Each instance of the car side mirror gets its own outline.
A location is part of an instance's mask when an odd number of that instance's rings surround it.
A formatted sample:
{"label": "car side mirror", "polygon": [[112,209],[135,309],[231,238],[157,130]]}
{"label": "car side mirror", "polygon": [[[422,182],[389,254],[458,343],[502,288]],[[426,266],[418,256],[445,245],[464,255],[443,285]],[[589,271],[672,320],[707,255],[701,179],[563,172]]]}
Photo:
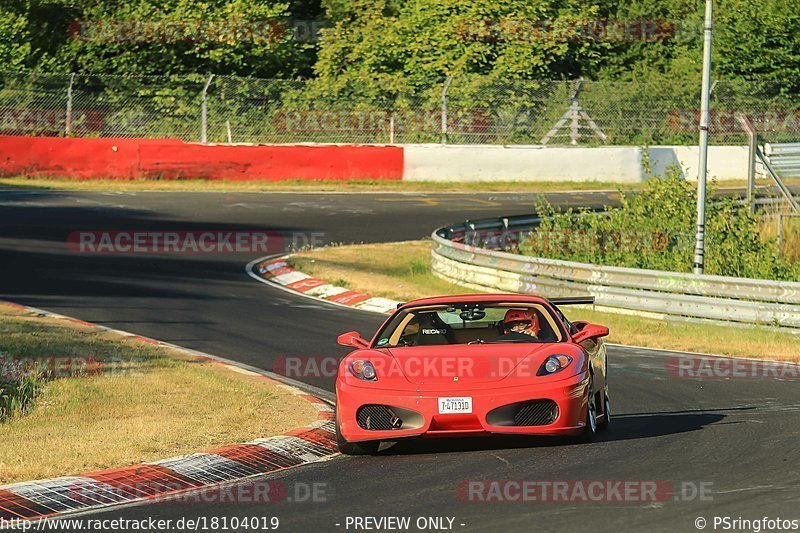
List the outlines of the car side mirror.
{"label": "car side mirror", "polygon": [[356,331],[352,331],[339,335],[337,339],[338,344],[345,346],[360,348],[366,348],[369,346],[369,342],[360,336],[362,335]]}
{"label": "car side mirror", "polygon": [[597,341],[598,339],[609,335],[609,330],[606,326],[588,323],[583,326],[584,327],[573,336],[573,342],[578,343],[588,340],[592,340]]}

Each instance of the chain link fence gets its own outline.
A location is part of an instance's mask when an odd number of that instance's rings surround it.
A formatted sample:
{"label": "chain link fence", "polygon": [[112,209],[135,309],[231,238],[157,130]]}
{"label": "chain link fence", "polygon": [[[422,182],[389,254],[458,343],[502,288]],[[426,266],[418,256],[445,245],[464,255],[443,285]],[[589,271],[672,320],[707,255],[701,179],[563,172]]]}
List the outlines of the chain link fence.
{"label": "chain link fence", "polygon": [[[700,84],[586,81],[517,81],[468,76],[426,81],[393,78],[367,86],[323,85],[320,80],[299,81],[199,75],[182,77],[20,73],[1,73],[0,78],[0,134],[90,137],[172,137],[194,142],[229,143],[423,143],[549,145],[696,145],[699,118]],[[735,117],[739,112],[748,115],[755,127],[770,142],[800,141],[800,96],[775,82],[717,81],[712,91],[712,144],[744,144],[747,138]]]}

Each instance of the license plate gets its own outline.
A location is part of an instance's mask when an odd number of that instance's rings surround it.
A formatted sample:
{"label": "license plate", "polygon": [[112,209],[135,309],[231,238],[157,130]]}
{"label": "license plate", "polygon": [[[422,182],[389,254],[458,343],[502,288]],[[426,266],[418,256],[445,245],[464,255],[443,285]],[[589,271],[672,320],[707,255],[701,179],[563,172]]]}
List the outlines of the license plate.
{"label": "license plate", "polygon": [[438,410],[439,414],[455,414],[472,413],[472,397],[453,397],[451,398],[438,398]]}

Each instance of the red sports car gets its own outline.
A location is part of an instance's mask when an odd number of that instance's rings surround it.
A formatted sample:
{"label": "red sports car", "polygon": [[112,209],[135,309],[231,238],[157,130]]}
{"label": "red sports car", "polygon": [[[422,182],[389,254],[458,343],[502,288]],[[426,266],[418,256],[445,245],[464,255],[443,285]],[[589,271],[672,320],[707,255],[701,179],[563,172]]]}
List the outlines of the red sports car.
{"label": "red sports car", "polygon": [[493,434],[568,435],[590,440],[596,432],[607,428],[612,417],[608,393],[606,350],[601,338],[610,332],[604,325],[568,321],[557,306],[593,302],[593,298],[546,299],[534,296],[497,294],[424,298],[400,305],[369,342],[353,331],[339,336],[338,343],[358,348],[341,360],[336,383],[336,425],[339,448],[344,454],[376,454],[381,441],[394,441],[402,438],[476,436]]}

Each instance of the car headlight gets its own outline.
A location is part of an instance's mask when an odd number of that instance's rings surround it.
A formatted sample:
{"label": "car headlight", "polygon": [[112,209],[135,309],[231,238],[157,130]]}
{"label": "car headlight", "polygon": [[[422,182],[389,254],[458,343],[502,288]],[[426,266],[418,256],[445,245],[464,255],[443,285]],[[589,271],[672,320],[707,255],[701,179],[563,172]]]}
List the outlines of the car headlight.
{"label": "car headlight", "polygon": [[552,355],[547,358],[542,365],[537,373],[537,376],[542,376],[554,374],[564,369],[572,362],[572,358],[566,355]]}
{"label": "car headlight", "polygon": [[367,360],[356,360],[349,364],[348,368],[353,375],[359,379],[367,381],[377,381],[377,376],[373,363]]}

